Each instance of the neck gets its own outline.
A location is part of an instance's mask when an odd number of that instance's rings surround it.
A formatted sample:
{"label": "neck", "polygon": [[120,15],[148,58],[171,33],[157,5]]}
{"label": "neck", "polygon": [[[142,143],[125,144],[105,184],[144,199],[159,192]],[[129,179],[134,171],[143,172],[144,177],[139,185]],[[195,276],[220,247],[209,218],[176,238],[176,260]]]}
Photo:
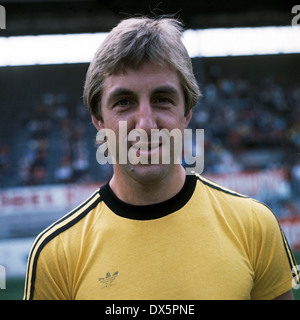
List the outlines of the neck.
{"label": "neck", "polygon": [[125,177],[117,172],[115,172],[109,184],[111,189],[119,199],[127,203],[134,205],[148,205],[157,203],[165,201],[173,197],[180,191],[183,186],[185,182],[185,172],[184,168],[180,164],[173,169],[172,174],[169,174],[158,181],[154,183],[144,184],[134,179]]}

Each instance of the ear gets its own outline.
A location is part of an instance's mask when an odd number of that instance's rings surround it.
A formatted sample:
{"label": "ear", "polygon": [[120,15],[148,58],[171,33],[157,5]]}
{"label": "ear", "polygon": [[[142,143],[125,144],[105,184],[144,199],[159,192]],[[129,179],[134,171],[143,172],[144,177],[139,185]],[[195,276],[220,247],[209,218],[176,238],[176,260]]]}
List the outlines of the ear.
{"label": "ear", "polygon": [[92,114],[92,121],[95,127],[98,131],[102,129],[104,129],[104,125],[102,121],[98,119],[94,116]]}
{"label": "ear", "polygon": [[191,119],[192,115],[192,110],[190,109],[185,115],[185,127],[186,129]]}

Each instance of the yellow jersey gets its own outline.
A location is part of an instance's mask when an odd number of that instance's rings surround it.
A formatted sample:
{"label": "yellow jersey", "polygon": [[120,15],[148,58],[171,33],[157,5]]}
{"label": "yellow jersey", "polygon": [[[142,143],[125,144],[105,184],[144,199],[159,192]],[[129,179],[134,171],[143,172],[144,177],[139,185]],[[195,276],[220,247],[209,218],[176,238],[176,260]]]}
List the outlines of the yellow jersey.
{"label": "yellow jersey", "polygon": [[267,206],[252,199],[222,187],[199,175],[187,175],[185,183],[180,192],[172,198],[164,202],[145,206],[135,206],[123,202],[114,195],[108,183],[93,194],[89,199],[45,230],[36,238],[29,256],[26,277],[24,299],[42,299],[157,300],[244,299],[272,299],[292,289],[292,269],[295,265],[295,260],[276,218]]}

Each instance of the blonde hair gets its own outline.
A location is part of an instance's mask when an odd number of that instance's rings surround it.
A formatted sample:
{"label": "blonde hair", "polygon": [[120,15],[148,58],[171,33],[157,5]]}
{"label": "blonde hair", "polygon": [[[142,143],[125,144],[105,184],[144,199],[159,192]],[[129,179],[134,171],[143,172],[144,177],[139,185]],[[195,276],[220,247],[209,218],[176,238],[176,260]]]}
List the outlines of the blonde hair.
{"label": "blonde hair", "polygon": [[101,93],[105,77],[125,71],[126,67],[138,69],[145,61],[172,67],[177,70],[181,83],[185,97],[185,112],[191,109],[196,103],[201,94],[199,89],[193,72],[191,60],[186,49],[181,40],[182,30],[183,32],[182,24],[177,20],[173,18],[159,18],[155,19],[144,17],[130,18],[122,21],[114,28],[111,31],[96,52],[87,72],[83,95],[84,102],[91,114],[97,118],[102,120],[101,113]]}

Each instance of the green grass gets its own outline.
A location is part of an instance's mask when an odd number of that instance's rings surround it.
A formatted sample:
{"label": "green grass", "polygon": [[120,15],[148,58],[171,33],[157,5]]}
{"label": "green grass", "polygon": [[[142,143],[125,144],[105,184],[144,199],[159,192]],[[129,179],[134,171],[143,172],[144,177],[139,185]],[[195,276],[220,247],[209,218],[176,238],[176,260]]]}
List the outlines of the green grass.
{"label": "green grass", "polygon": [[7,279],[6,282],[6,289],[0,289],[0,300],[22,300],[23,296],[24,288],[24,279],[22,278],[18,278],[16,279]]}
{"label": "green grass", "polygon": [[[21,300],[23,297],[24,283],[24,279],[22,278],[20,279],[7,279],[6,284],[6,289],[4,290],[0,290],[0,300]],[[300,300],[300,288],[297,290],[293,290],[293,292],[295,300]],[[295,252],[295,258],[297,262],[298,265],[300,265],[300,252]]]}

